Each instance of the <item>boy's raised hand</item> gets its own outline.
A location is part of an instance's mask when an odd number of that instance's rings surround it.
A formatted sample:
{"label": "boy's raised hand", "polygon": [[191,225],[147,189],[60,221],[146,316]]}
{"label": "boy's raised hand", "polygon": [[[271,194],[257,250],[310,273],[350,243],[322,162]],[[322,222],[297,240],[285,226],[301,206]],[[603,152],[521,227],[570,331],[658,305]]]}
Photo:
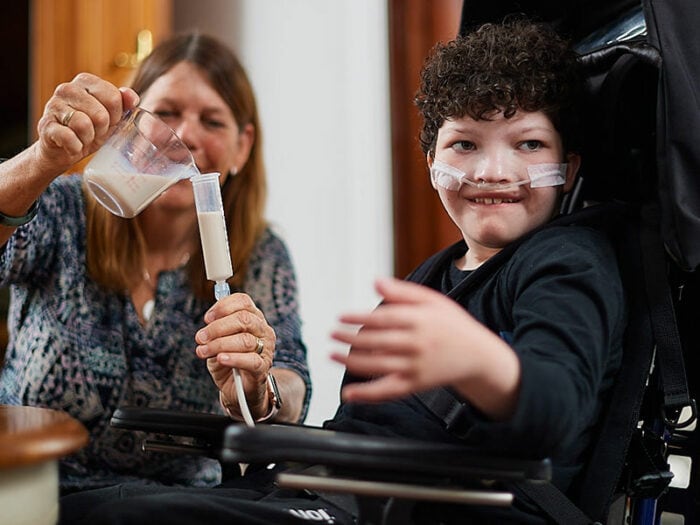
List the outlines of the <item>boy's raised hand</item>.
{"label": "boy's raised hand", "polygon": [[350,344],[352,348],[348,355],[334,354],[333,359],[344,364],[350,373],[360,376],[376,378],[369,382],[347,386],[343,392],[344,399],[350,401],[380,401],[404,396],[412,392],[423,390],[454,381],[469,373],[473,366],[469,357],[471,330],[486,330],[457,303],[441,294],[418,284],[388,278],[376,281],[376,290],[384,299],[383,304],[369,313],[345,314],[340,317],[341,323],[362,326],[359,331],[339,330],[331,334],[335,340]]}
{"label": "boy's raised hand", "polygon": [[[513,379],[517,388],[519,369],[514,352],[507,344],[468,313],[453,300],[427,287],[413,283],[389,278],[376,281],[376,289],[385,301],[370,313],[346,314],[340,317],[341,323],[363,326],[359,331],[337,330],[332,335],[332,339],[352,345],[349,354],[334,353],[331,358],[345,365],[350,374],[373,378],[367,382],[349,384],[342,391],[344,401],[379,402],[404,397],[412,393],[448,385],[456,388],[478,406],[482,398],[499,397],[504,386],[512,395]],[[492,408],[487,400],[487,406],[480,407],[495,416],[501,415],[501,402]]]}

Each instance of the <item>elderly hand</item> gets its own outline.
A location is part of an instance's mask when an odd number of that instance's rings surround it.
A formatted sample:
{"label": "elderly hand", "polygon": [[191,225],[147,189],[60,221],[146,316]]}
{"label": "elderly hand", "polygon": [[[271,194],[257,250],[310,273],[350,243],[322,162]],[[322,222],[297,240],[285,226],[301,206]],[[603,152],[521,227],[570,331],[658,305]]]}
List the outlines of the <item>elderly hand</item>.
{"label": "elderly hand", "polygon": [[78,161],[97,150],[104,142],[113,128],[120,120],[124,111],[131,109],[138,104],[139,96],[129,88],[118,88],[97,76],[87,73],[80,73],[71,81],[59,85],[45,106],[43,114],[38,124],[39,138],[36,151],[38,159],[47,172],[61,173]]}
{"label": "elderly hand", "polygon": [[196,352],[199,357],[207,360],[207,367],[227,406],[233,414],[239,414],[237,397],[232,369],[236,368],[240,371],[247,402],[253,417],[257,419],[266,415],[270,406],[268,397],[267,376],[272,366],[276,339],[274,331],[268,324],[263,314],[248,295],[241,293],[235,293],[216,302],[204,317],[207,326],[198,331],[195,337],[197,343]]}

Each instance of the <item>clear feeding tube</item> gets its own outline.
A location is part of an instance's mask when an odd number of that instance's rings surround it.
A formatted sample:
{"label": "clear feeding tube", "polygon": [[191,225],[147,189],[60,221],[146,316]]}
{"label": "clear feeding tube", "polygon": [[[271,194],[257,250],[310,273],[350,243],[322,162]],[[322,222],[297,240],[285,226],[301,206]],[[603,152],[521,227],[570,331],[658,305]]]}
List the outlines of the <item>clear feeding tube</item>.
{"label": "clear feeding tube", "polygon": [[431,182],[435,190],[439,186],[450,191],[458,191],[463,184],[485,191],[503,191],[513,189],[528,183],[531,188],[537,188],[563,185],[566,181],[567,163],[545,163],[525,165],[521,169],[515,168],[514,173],[516,180],[492,182],[479,181],[475,180],[474,173],[467,173],[451,165],[436,159],[430,169]]}
{"label": "clear feeding tube", "polygon": [[[219,172],[195,175],[191,179],[193,190],[207,278],[215,282],[215,299],[218,300],[231,294],[227,281],[233,274],[230,253],[219,180]],[[242,379],[238,369],[233,368],[234,381],[240,410],[246,424],[251,427],[255,425],[250,411],[245,396]]]}

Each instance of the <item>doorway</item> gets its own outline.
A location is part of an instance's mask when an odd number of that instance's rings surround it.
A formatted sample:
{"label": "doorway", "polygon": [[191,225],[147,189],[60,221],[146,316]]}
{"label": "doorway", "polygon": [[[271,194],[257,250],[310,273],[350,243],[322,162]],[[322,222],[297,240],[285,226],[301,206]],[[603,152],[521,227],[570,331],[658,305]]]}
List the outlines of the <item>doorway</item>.
{"label": "doorway", "polygon": [[[0,128],[0,159],[8,158],[18,153],[28,146],[29,136],[29,16],[29,0],[8,2],[3,8],[3,15],[0,20],[0,70],[6,73],[3,79],[3,95],[0,99],[0,113],[2,124]],[[9,289],[0,287],[0,364],[2,363],[7,342],[7,325],[6,321],[9,303]]]}
{"label": "doorway", "polygon": [[3,7],[3,15],[0,20],[0,70],[4,72],[3,79],[3,95],[0,99],[0,112],[2,123],[0,127],[0,158],[9,158],[28,146],[29,128],[28,118],[29,112],[28,98],[29,88],[29,80],[28,76],[29,64],[29,0],[7,2]]}

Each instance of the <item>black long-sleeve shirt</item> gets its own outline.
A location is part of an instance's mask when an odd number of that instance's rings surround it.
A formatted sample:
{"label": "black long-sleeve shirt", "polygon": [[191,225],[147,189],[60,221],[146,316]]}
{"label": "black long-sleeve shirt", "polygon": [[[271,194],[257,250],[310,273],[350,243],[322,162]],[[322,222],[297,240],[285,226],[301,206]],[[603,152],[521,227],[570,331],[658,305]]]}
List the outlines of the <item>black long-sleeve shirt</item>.
{"label": "black long-sleeve shirt", "polygon": [[[543,229],[526,240],[473,291],[454,298],[477,319],[509,343],[520,360],[522,377],[516,409],[512,417],[505,422],[492,422],[474,410],[467,410],[462,428],[468,429],[459,437],[449,433],[441,422],[413,396],[397,401],[379,404],[341,404],[334,418],[326,424],[327,428],[370,434],[402,436],[431,441],[459,442],[486,452],[514,454],[532,458],[550,457],[553,464],[553,483],[565,491],[585,460],[585,452],[620,363],[626,318],[626,305],[614,250],[603,233],[581,226],[551,226]],[[428,259],[409,278],[445,293],[450,292],[454,261],[466,252],[465,243],[457,243]],[[474,278],[479,270],[475,270],[468,278]],[[346,381],[357,380],[346,376]]]}

